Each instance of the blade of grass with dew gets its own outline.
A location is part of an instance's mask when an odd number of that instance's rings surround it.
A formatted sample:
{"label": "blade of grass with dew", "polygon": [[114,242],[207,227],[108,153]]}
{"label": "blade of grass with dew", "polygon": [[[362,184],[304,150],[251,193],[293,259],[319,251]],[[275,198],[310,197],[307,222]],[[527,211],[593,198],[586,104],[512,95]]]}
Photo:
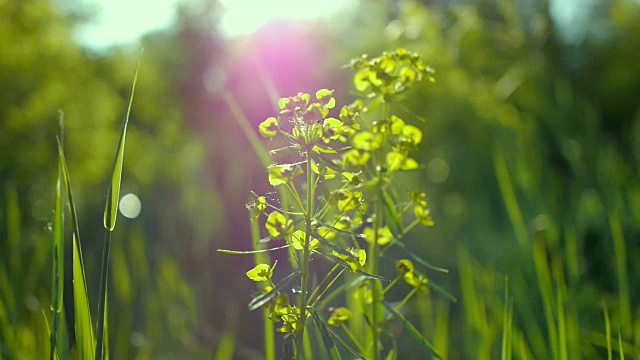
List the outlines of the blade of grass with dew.
{"label": "blade of grass with dew", "polygon": [[438,359],[442,359],[441,355],[431,343],[423,337],[421,333],[399,312],[389,303],[385,301],[381,301],[382,305],[400,322],[414,339],[426,349],[431,352],[434,357]]}
{"label": "blade of grass with dew", "polygon": [[329,333],[326,325],[317,313],[312,307],[309,307],[308,310],[311,314],[316,325],[321,334],[322,340],[324,347],[327,351],[331,359],[336,359],[340,360],[341,358],[340,354]]}
{"label": "blade of grass with dew", "polygon": [[115,159],[113,171],[107,197],[104,214],[105,239],[103,248],[100,292],[98,308],[97,338],[96,355],[96,359],[103,360],[104,348],[109,348],[105,345],[106,331],[107,293],[109,258],[111,235],[115,227],[117,215],[119,196],[124,159],[124,153],[127,128],[138,76],[138,72],[140,64],[139,60],[136,68],[126,111],[123,119],[121,131]]}
{"label": "blade of grass with dew", "polygon": [[52,297],[53,302],[52,309],[52,319],[50,339],[50,359],[52,360],[57,357],[57,351],[60,317],[62,309],[63,299],[64,269],[64,240],[63,236],[64,232],[63,195],[63,172],[61,160],[58,158],[58,173],[56,183],[56,193],[53,230],[53,244]]}
{"label": "blade of grass with dew", "polygon": [[86,281],[83,262],[77,214],[73,197],[70,178],[62,145],[58,140],[58,148],[60,161],[62,165],[64,184],[68,199],[73,231],[73,285],[76,339],[77,354],[79,359],[94,359],[95,353],[95,340],[88,299]]}
{"label": "blade of grass with dew", "polygon": [[611,326],[609,315],[606,303],[603,299],[602,305],[603,305],[604,318],[605,322],[606,345],[607,351],[607,359],[609,360],[613,360],[612,351]]}

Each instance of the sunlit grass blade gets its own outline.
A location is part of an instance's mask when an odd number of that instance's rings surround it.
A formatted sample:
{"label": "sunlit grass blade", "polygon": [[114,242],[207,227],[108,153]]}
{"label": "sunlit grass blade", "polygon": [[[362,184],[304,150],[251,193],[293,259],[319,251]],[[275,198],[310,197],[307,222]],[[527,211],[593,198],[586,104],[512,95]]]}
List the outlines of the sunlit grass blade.
{"label": "sunlit grass blade", "polygon": [[389,303],[385,301],[380,301],[384,306],[404,327],[412,337],[416,340],[436,358],[438,359],[442,359],[442,357],[432,344],[424,338],[420,332],[400,313]]}
{"label": "sunlit grass blade", "polygon": [[326,325],[317,313],[313,307],[308,307],[308,310],[311,314],[316,325],[320,332],[324,348],[326,349],[331,359],[342,359],[339,352],[329,333]]}
{"label": "sunlit grass blade", "polygon": [[296,278],[301,274],[299,271],[297,271],[290,274],[275,285],[275,287],[270,291],[266,293],[260,295],[255,298],[250,302],[248,306],[250,311],[256,310],[262,306],[267,303],[277,295],[279,291],[288,286]]}
{"label": "sunlit grass blade", "polygon": [[58,333],[60,322],[60,314],[62,310],[63,298],[64,270],[64,230],[63,187],[63,169],[61,156],[58,156],[58,172],[56,184],[56,193],[53,230],[53,255],[52,284],[52,320],[50,338],[50,360],[54,359],[57,353]]}
{"label": "sunlit grass blade", "polygon": [[78,359],[94,359],[95,353],[95,340],[88,299],[85,275],[81,249],[79,229],[76,210],[71,189],[71,184],[62,144],[58,141],[58,150],[63,172],[64,184],[68,199],[71,217],[73,232],[73,285],[75,320],[76,348]]}
{"label": "sunlit grass blade", "polygon": [[136,68],[126,111],[123,119],[120,136],[115,158],[113,171],[110,184],[108,191],[104,214],[105,239],[104,243],[102,259],[101,278],[98,309],[97,336],[96,337],[97,344],[95,349],[96,355],[96,359],[101,360],[105,358],[104,349],[109,347],[104,345],[105,341],[107,328],[106,323],[107,301],[107,291],[111,235],[115,227],[116,221],[123,166],[126,135],[128,123],[136,86],[140,62],[139,60]]}
{"label": "sunlit grass blade", "polygon": [[271,160],[269,154],[256,134],[251,124],[232,94],[228,92],[224,92],[224,98],[231,112],[247,138],[249,141],[254,151],[260,160],[266,170],[271,164]]}

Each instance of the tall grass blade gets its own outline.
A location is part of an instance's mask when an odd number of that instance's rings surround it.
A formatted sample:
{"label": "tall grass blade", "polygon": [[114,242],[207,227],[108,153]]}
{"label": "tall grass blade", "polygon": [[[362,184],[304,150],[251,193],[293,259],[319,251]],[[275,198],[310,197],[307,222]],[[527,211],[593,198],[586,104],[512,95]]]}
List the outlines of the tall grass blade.
{"label": "tall grass blade", "polygon": [[109,347],[104,345],[106,336],[107,327],[106,323],[107,303],[107,290],[109,263],[109,258],[111,235],[115,227],[116,222],[118,205],[124,159],[124,153],[127,127],[135,91],[140,63],[139,59],[135,72],[126,112],[123,119],[120,136],[115,159],[113,171],[107,197],[104,214],[105,240],[103,249],[100,291],[98,309],[97,338],[96,355],[96,359],[102,360],[105,355],[102,349]]}
{"label": "tall grass blade", "polygon": [[82,254],[77,214],[71,188],[71,183],[62,145],[58,140],[58,148],[60,161],[62,165],[64,184],[68,199],[71,217],[73,233],[73,291],[74,297],[75,327],[77,354],[79,359],[94,359],[95,353],[95,339],[89,306]]}
{"label": "tall grass blade", "polygon": [[442,359],[442,357],[432,344],[422,336],[422,335],[408,320],[389,303],[385,301],[380,301],[384,306],[407,330],[411,336],[415,339],[426,349],[431,352],[434,357],[438,359]]}
{"label": "tall grass blade", "polygon": [[606,343],[607,351],[607,359],[609,360],[613,360],[612,351],[611,327],[611,325],[608,310],[606,304],[606,303],[603,299],[603,308],[605,324]]}
{"label": "tall grass blade", "polygon": [[629,295],[631,293],[629,283],[629,279],[627,267],[627,252],[620,217],[617,211],[618,210],[610,211],[609,218],[610,229],[612,237],[615,255],[616,275],[618,283],[618,295],[620,307],[620,320],[622,331],[626,333],[630,328],[630,323],[632,318],[631,313],[631,307]]}
{"label": "tall grass blade", "polygon": [[58,163],[58,172],[56,184],[56,193],[53,230],[53,244],[52,295],[53,307],[52,321],[50,339],[50,359],[53,360],[56,356],[61,313],[63,302],[64,266],[64,228],[63,197],[64,197],[62,184],[64,175],[63,174],[62,161],[59,156]]}
{"label": "tall grass blade", "polygon": [[271,164],[271,160],[269,154],[256,134],[250,122],[233,96],[230,92],[224,92],[224,98],[228,106],[240,127],[249,141],[254,151],[260,160],[266,170]]}
{"label": "tall grass blade", "polygon": [[620,328],[618,328],[618,343],[620,356],[620,360],[624,360],[625,356],[624,354],[624,350],[621,335]]}
{"label": "tall grass blade", "polygon": [[320,332],[324,348],[326,349],[331,359],[336,360],[342,359],[338,350],[329,333],[326,325],[317,313],[312,307],[308,307],[308,310],[311,314],[316,325]]}
{"label": "tall grass blade", "polygon": [[522,245],[528,243],[529,240],[526,228],[513,186],[507,165],[507,163],[503,152],[499,151],[494,154],[494,165],[495,171],[502,197],[514,230],[518,242]]}
{"label": "tall grass blade", "polygon": [[512,333],[513,331],[512,326],[513,316],[512,303],[509,297],[508,278],[505,278],[505,297],[504,302],[505,306],[504,310],[503,327],[501,360],[511,360],[512,356]]}
{"label": "tall grass blade", "polygon": [[554,305],[555,302],[553,294],[554,289],[553,288],[547,257],[547,251],[543,239],[539,238],[534,241],[533,252],[535,270],[537,275],[539,288],[542,298],[544,306],[544,313],[547,325],[549,342],[553,355],[553,359],[559,359],[559,350],[557,328],[555,324],[553,311],[555,310]]}

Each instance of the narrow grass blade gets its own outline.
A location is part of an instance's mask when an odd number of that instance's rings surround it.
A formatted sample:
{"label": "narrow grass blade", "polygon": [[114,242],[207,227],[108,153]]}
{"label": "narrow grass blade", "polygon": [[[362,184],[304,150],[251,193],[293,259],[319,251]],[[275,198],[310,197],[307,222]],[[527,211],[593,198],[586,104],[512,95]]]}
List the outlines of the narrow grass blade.
{"label": "narrow grass blade", "polygon": [[611,327],[611,325],[608,310],[606,304],[606,303],[603,299],[603,308],[605,324],[606,341],[607,353],[607,359],[609,360],[613,360],[612,351]]}
{"label": "narrow grass blade", "polygon": [[620,356],[620,360],[624,360],[625,356],[624,354],[624,350],[621,335],[620,328],[618,328],[618,343]]}
{"label": "narrow grass blade", "polygon": [[617,208],[609,213],[609,222],[615,255],[616,275],[618,286],[618,297],[620,309],[620,321],[622,330],[626,333],[630,329],[632,316],[630,294],[631,293],[629,283],[627,251],[620,217]]}
{"label": "narrow grass blade", "polygon": [[64,269],[64,233],[63,192],[63,172],[62,161],[59,155],[58,162],[58,174],[56,184],[56,194],[54,215],[53,236],[53,245],[52,294],[53,305],[52,308],[53,312],[50,339],[50,359],[54,359],[57,352],[58,332],[60,324],[60,314],[62,309],[63,299]]}
{"label": "narrow grass blade", "polygon": [[432,344],[424,338],[420,332],[400,313],[389,303],[385,301],[381,302],[384,306],[407,330],[411,336],[415,339],[426,349],[431,352],[434,357],[438,359],[442,359],[442,357]]}
{"label": "narrow grass blade", "polygon": [[76,210],[73,198],[70,179],[62,145],[58,141],[58,150],[63,172],[64,182],[69,203],[73,232],[73,287],[74,299],[75,321],[75,327],[77,354],[79,359],[94,359],[95,353],[95,340],[87,293],[87,289],[81,250],[79,229]]}
{"label": "narrow grass blade", "polygon": [[307,309],[311,314],[313,318],[316,325],[320,332],[324,348],[326,349],[331,359],[336,359],[340,360],[341,358],[340,354],[328,331],[327,326],[317,313],[312,307],[308,307]]}
{"label": "narrow grass blade", "polygon": [[106,321],[107,315],[107,291],[109,262],[109,258],[111,235],[115,227],[116,222],[118,205],[124,159],[124,154],[126,133],[137,81],[140,62],[138,60],[126,111],[124,116],[112,174],[105,207],[104,216],[105,238],[103,249],[100,290],[99,297],[98,312],[96,356],[98,360],[108,357],[108,352],[105,354],[109,347],[104,345],[107,334],[107,325]]}
{"label": "narrow grass blade", "polygon": [[394,243],[394,247],[395,246],[399,248],[412,259],[423,266],[432,270],[433,270],[444,273],[448,273],[449,271],[448,269],[442,268],[434,265],[423,259],[419,256],[407,248],[404,243],[398,241]]}
{"label": "narrow grass blade", "polygon": [[126,135],[129,118],[135,91],[137,81],[140,62],[138,62],[135,73],[126,111],[123,119],[118,147],[116,154],[113,171],[107,197],[104,215],[104,227],[109,231],[113,231],[116,223],[119,196],[123,166]]}
{"label": "narrow grass blade", "polygon": [[346,349],[358,359],[365,359],[365,358],[359,351],[355,349],[345,340],[331,328],[330,327],[326,327],[327,330],[330,334],[334,338],[340,342],[345,348]]}
{"label": "narrow grass blade", "polygon": [[512,303],[509,297],[508,278],[505,278],[505,288],[504,309],[503,326],[502,343],[501,360],[512,360],[512,334],[513,312]]}
{"label": "narrow grass blade", "polygon": [[543,302],[544,308],[544,313],[547,327],[549,343],[553,355],[553,359],[559,359],[559,350],[557,328],[553,312],[555,308],[554,290],[548,264],[546,247],[543,239],[539,238],[533,242],[533,256],[535,268],[538,280],[538,285]]}
{"label": "narrow grass blade", "polygon": [[277,295],[280,290],[288,286],[296,277],[300,275],[299,270],[290,274],[275,285],[275,287],[270,291],[266,293],[260,295],[253,299],[249,304],[249,310],[252,311],[257,309],[267,303]]}
{"label": "narrow grass blade", "polygon": [[435,291],[446,298],[452,301],[453,302],[457,302],[457,298],[450,293],[441,286],[431,280],[429,280],[428,285],[429,288]]}
{"label": "narrow grass blade", "polygon": [[507,163],[503,152],[499,151],[494,154],[494,159],[493,159],[496,176],[503,200],[505,205],[517,239],[520,244],[523,245],[528,243],[529,239],[523,218],[513,186],[507,165]]}
{"label": "narrow grass blade", "polygon": [[232,113],[251,145],[254,151],[259,158],[265,169],[267,169],[271,164],[271,159],[268,152],[256,134],[250,122],[231,93],[225,91],[224,98]]}
{"label": "narrow grass blade", "polygon": [[[347,269],[351,269],[349,265],[345,262],[344,261],[333,256],[324,254],[320,252],[315,251],[314,253],[318,254],[325,258],[326,259]],[[389,280],[381,276],[373,274],[371,274],[361,270],[359,270],[353,271],[367,278],[380,280],[386,282],[391,282],[391,280]],[[354,256],[352,255],[350,254],[350,256]]]}

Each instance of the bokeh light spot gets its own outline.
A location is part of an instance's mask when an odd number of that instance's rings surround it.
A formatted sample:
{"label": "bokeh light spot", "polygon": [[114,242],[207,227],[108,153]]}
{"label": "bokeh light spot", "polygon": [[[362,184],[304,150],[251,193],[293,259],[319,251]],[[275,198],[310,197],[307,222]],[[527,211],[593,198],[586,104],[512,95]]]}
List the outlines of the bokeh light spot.
{"label": "bokeh light spot", "polygon": [[122,215],[126,217],[131,219],[135,218],[140,214],[141,210],[141,202],[139,198],[134,194],[128,194],[121,198],[119,205],[119,209]]}

